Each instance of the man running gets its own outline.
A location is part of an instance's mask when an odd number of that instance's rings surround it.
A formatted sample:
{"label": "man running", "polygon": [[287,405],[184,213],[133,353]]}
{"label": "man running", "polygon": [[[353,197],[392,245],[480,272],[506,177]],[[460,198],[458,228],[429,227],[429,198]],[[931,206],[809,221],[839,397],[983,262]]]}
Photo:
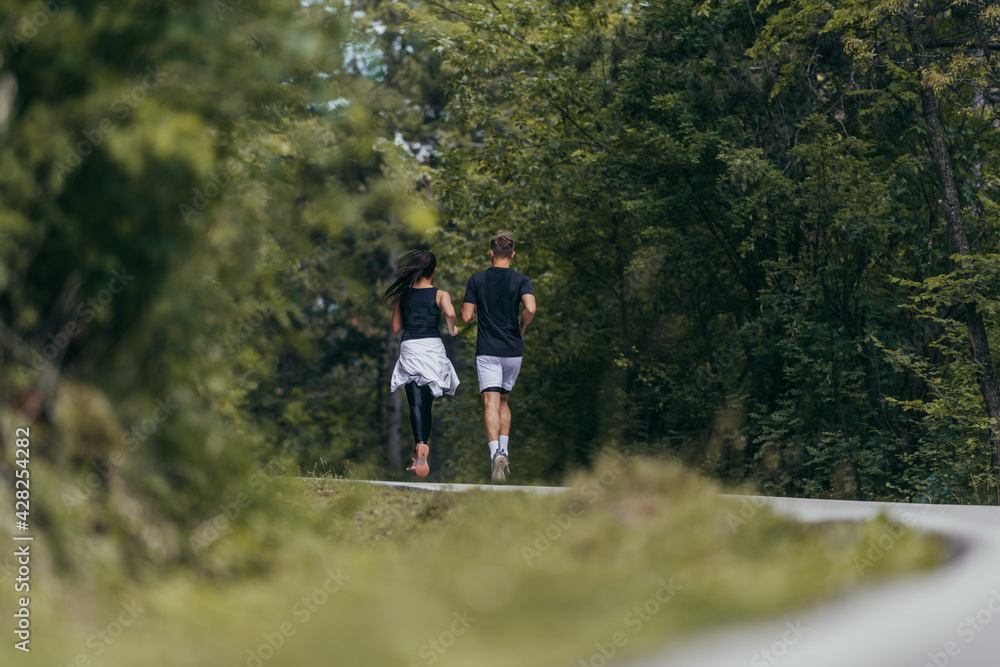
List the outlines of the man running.
{"label": "man running", "polygon": [[[488,439],[491,459],[491,475],[493,483],[504,483],[509,472],[508,453],[511,418],[508,397],[519,373],[522,360],[522,335],[537,310],[530,280],[525,276],[511,269],[510,263],[514,255],[514,241],[508,233],[499,233],[490,242],[491,268],[474,274],[467,283],[461,314],[464,322],[469,323],[478,313],[476,361],[480,389],[485,409],[484,423]],[[519,322],[519,306],[522,302],[525,306]]]}

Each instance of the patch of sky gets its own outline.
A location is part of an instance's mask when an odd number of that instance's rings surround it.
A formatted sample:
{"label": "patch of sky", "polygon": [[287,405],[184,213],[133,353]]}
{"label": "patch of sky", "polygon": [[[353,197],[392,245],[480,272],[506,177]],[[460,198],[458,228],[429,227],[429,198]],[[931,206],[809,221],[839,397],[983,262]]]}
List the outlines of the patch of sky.
{"label": "patch of sky", "polygon": [[355,33],[353,39],[344,45],[343,50],[344,62],[360,75],[378,80],[382,80],[389,73],[384,53],[376,44],[375,37],[362,33]]}

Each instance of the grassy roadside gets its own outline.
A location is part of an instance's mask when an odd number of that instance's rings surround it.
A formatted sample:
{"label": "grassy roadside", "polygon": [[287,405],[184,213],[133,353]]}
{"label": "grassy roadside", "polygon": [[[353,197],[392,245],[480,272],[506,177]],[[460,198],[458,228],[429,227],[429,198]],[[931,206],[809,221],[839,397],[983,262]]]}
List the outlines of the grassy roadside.
{"label": "grassy roadside", "polygon": [[[260,577],[215,583],[179,574],[87,601],[69,589],[37,606],[38,649],[25,664],[68,665],[82,655],[94,665],[367,665],[573,665],[586,664],[599,649],[634,655],[718,624],[789,610],[883,577],[931,566],[945,553],[938,541],[903,529],[882,556],[860,571],[857,563],[886,529],[885,523],[802,525],[718,496],[719,487],[674,465],[606,458],[590,474],[572,479],[573,491],[557,497],[539,497],[515,493],[430,493],[332,481],[288,482],[281,494],[291,513],[307,516],[304,524],[291,522],[281,537],[276,562]],[[93,638],[99,630],[109,631],[133,599],[142,612],[110,642]],[[205,551],[240,548],[240,533],[224,536]]]}

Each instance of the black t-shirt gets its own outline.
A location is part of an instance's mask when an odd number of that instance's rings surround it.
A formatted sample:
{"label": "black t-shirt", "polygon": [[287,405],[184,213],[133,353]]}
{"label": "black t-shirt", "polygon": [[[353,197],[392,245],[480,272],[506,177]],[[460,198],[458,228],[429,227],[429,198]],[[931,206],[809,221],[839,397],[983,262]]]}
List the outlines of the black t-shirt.
{"label": "black t-shirt", "polygon": [[476,308],[478,323],[477,355],[512,357],[522,356],[522,342],[518,320],[521,297],[526,294],[533,294],[531,282],[527,277],[509,268],[491,267],[470,277],[465,291],[464,302],[474,304]]}

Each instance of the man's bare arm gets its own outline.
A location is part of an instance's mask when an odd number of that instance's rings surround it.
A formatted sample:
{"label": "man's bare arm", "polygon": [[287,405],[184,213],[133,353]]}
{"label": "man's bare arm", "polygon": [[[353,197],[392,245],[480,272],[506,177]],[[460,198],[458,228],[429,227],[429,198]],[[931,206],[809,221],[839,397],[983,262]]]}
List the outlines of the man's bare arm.
{"label": "man's bare arm", "polygon": [[524,307],[521,318],[520,332],[523,337],[525,329],[532,320],[536,311],[536,303],[534,295],[530,294],[525,294],[521,296]]}
{"label": "man's bare arm", "polygon": [[462,310],[461,315],[464,323],[468,323],[474,319],[476,312],[476,305],[468,302],[464,302],[462,306]]}

